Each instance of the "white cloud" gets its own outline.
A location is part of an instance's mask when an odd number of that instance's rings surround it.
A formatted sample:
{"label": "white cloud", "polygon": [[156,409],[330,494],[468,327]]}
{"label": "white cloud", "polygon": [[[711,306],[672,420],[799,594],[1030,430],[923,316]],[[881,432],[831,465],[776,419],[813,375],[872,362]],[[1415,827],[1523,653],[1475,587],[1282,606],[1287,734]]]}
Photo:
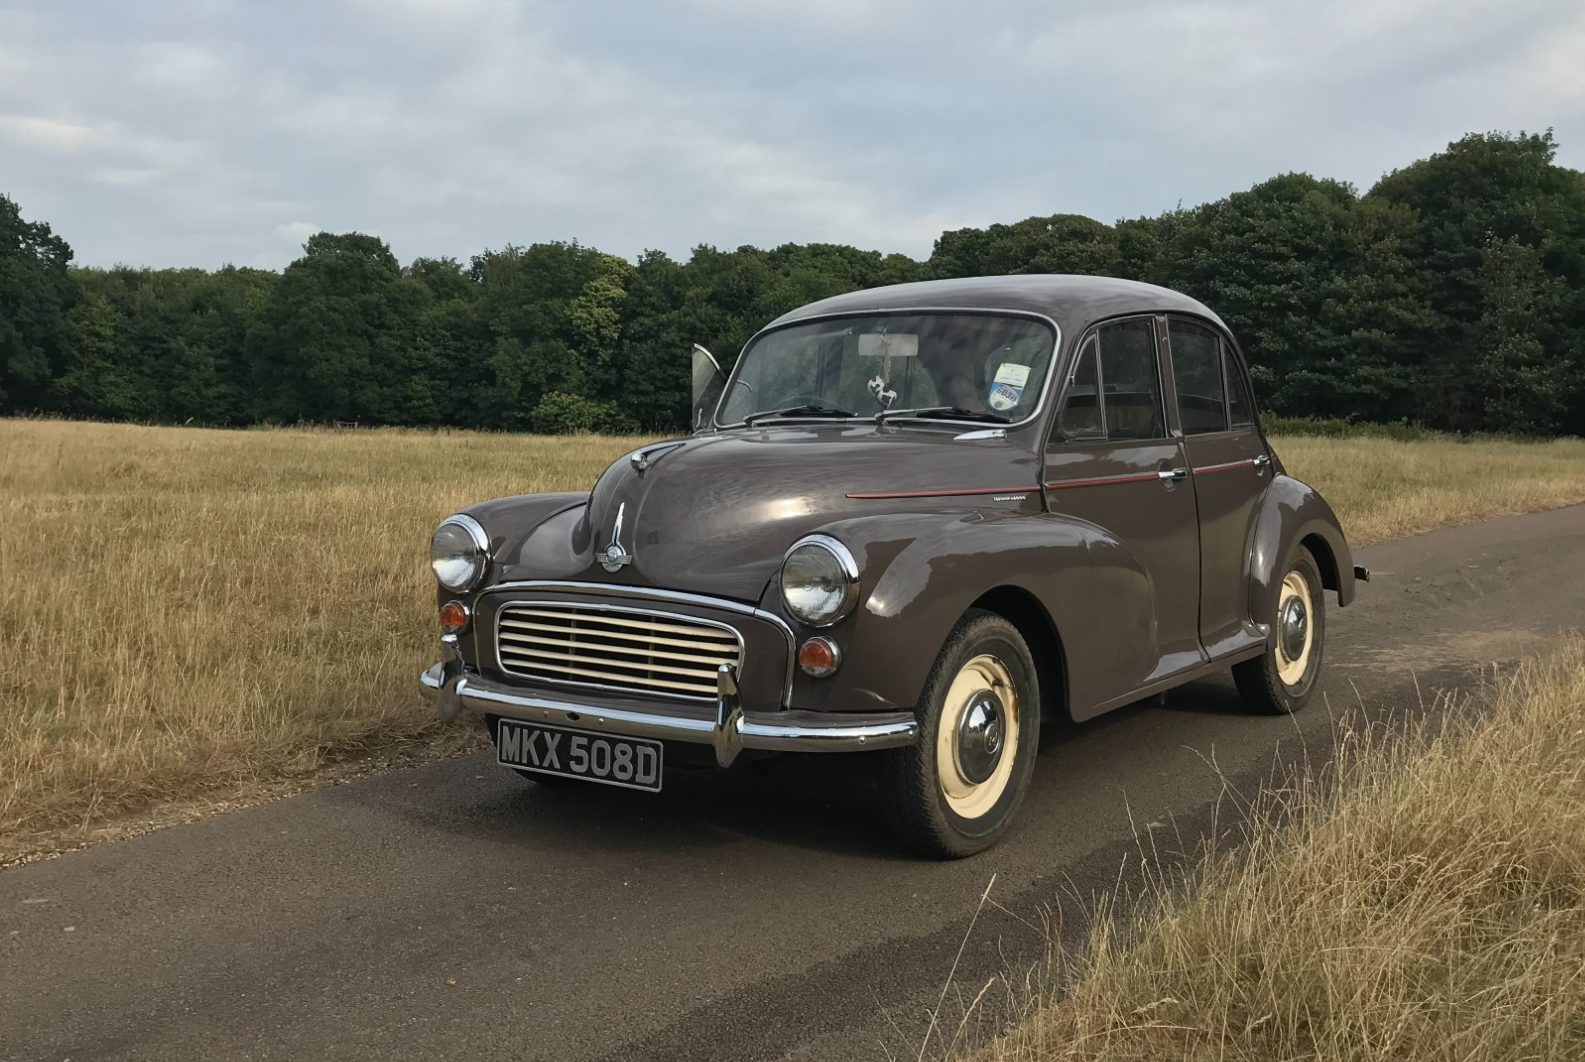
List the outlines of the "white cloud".
{"label": "white cloud", "polygon": [[300,247],[312,236],[323,230],[322,226],[306,221],[292,221],[275,227],[273,231],[274,235],[284,242],[288,244]]}
{"label": "white cloud", "polygon": [[318,227],[386,232],[400,257],[466,254],[508,242],[574,238],[624,255],[655,246],[683,256],[693,244],[828,240],[924,254],[941,229],[1064,210],[1115,219],[1221,195],[1277,172],[1299,168],[1365,183],[1471,129],[1556,127],[1572,164],[1585,160],[1585,13],[1573,0],[1416,0],[1111,2],[835,0],[687,0],[679,5],[518,3],[505,0],[353,0],[255,5],[203,0],[152,7],[99,1],[20,12],[0,7],[0,189],[70,239],[82,261],[212,266],[228,260],[283,265]]}
{"label": "white cloud", "polygon": [[157,41],[134,46],[133,76],[142,84],[156,89],[182,93],[201,92],[212,97],[225,77],[226,65],[222,56],[212,49],[201,44],[179,41]]}
{"label": "white cloud", "polygon": [[110,166],[93,168],[88,171],[89,178],[98,183],[115,186],[149,186],[166,179],[170,176],[170,171],[160,167],[144,167]]}
{"label": "white cloud", "polygon": [[39,116],[25,115],[0,115],[0,134],[19,149],[55,153],[75,154],[91,146],[95,142],[94,130],[86,125]]}

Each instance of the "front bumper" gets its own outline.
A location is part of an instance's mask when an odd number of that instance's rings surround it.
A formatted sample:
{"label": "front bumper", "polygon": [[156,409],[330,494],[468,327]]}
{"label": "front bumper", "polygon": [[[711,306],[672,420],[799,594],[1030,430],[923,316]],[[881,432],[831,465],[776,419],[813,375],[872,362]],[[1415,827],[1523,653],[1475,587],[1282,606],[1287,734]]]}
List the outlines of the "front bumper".
{"label": "front bumper", "polygon": [[455,660],[435,664],[419,676],[425,692],[435,700],[443,722],[455,719],[463,710],[552,725],[567,725],[619,735],[712,745],[718,765],[728,767],[742,749],[831,752],[864,751],[913,745],[917,739],[918,722],[911,712],[841,714],[788,710],[765,713],[745,713],[740,704],[735,672],[723,664],[718,674],[716,708],[711,718],[589,706],[542,696],[462,672]]}

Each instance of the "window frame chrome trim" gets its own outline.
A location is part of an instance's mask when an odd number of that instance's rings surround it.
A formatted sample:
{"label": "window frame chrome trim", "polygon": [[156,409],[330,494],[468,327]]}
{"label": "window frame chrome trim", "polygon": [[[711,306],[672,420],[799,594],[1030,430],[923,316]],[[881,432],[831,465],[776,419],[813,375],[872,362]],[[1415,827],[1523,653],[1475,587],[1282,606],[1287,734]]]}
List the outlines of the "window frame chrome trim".
{"label": "window frame chrome trim", "polygon": [[[1180,436],[1185,439],[1197,439],[1251,430],[1255,425],[1232,426],[1225,364],[1229,337],[1226,328],[1199,315],[1181,311],[1167,311],[1160,314],[1164,326],[1161,330],[1167,357],[1167,369],[1171,372],[1173,391],[1172,411],[1178,422]],[[1222,403],[1225,427],[1209,431],[1190,433],[1182,429],[1181,398],[1178,392],[1176,369],[1176,355],[1171,336],[1174,319],[1192,327],[1197,327],[1211,334],[1217,341],[1218,375],[1222,383]],[[1249,396],[1253,405],[1252,380]]]}
{"label": "window frame chrome trim", "polygon": [[[982,306],[911,306],[892,308],[879,308],[810,315],[778,324],[768,325],[753,334],[741,348],[711,416],[710,429],[715,430],[754,428],[739,421],[722,424],[719,417],[722,406],[737,384],[744,362],[743,354],[761,338],[772,333],[808,324],[847,319],[889,316],[928,315],[944,316],[963,315],[1024,318],[1041,322],[1052,328],[1053,340],[1049,362],[1039,399],[1029,415],[1021,420],[997,426],[1000,430],[1011,430],[1028,426],[1039,420],[1046,406],[1059,365],[1063,339],[1062,329],[1055,319],[1038,311]],[[839,423],[872,421],[871,416],[837,417],[810,415],[796,419]],[[985,421],[942,416],[928,418],[927,424],[965,424],[983,428]],[[895,425],[909,422],[909,417],[885,423]]]}
{"label": "window frame chrome trim", "polygon": [[[1130,311],[1125,313],[1093,321],[1079,334],[1073,361],[1057,396],[1051,425],[1043,445],[1047,451],[1070,442],[1076,444],[1096,444],[1109,446],[1140,442],[1174,442],[1182,437],[1175,431],[1176,411],[1176,391],[1169,397],[1166,389],[1170,379],[1170,364],[1164,368],[1162,361],[1162,347],[1165,342],[1166,328],[1161,324],[1166,315],[1157,311]],[[1149,439],[1112,439],[1108,437],[1067,440],[1058,436],[1061,413],[1071,394],[1071,387],[1078,365],[1076,360],[1092,337],[1096,342],[1095,353],[1098,385],[1104,388],[1104,369],[1099,348],[1099,333],[1103,328],[1142,319],[1151,321],[1155,346],[1154,356],[1158,387],[1157,396],[1166,434]],[[1104,399],[1102,394],[1103,425],[1105,424]]]}

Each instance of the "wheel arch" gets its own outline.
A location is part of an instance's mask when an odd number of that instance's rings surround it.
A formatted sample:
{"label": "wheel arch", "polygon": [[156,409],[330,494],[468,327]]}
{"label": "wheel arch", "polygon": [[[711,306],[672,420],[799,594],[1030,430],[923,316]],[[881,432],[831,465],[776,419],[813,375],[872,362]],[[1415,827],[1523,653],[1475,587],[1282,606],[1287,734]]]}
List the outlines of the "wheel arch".
{"label": "wheel arch", "polygon": [[1337,560],[1331,546],[1321,534],[1312,532],[1300,539],[1300,545],[1309,551],[1314,558],[1320,573],[1323,588],[1339,593],[1342,587]]}
{"label": "wheel arch", "polygon": [[1088,526],[1061,516],[1007,511],[959,510],[886,514],[836,522],[821,529],[842,541],[855,554],[864,584],[854,616],[831,630],[846,659],[832,680],[809,680],[795,674],[793,700],[798,708],[833,711],[877,711],[916,707],[941,649],[962,617],[973,607],[988,607],[1009,619],[1031,644],[1031,654],[1046,661],[1039,678],[1044,686],[1049,672],[1065,706],[1070,700],[1066,658],[1084,606],[1092,597],[1089,543],[1095,532]]}
{"label": "wheel arch", "polygon": [[970,608],[996,613],[1013,625],[1024,639],[1034,661],[1040,689],[1042,721],[1054,722],[1070,720],[1067,659],[1061,635],[1050,613],[1035,595],[1025,588],[1005,583],[988,590],[974,601]]}
{"label": "wheel arch", "polygon": [[1323,588],[1335,591],[1340,608],[1351,604],[1356,592],[1352,554],[1335,514],[1318,492],[1305,483],[1285,475],[1277,475],[1268,488],[1252,525],[1247,564],[1250,616],[1258,619],[1283,575],[1282,569],[1293,545],[1303,545],[1312,553],[1321,572]]}

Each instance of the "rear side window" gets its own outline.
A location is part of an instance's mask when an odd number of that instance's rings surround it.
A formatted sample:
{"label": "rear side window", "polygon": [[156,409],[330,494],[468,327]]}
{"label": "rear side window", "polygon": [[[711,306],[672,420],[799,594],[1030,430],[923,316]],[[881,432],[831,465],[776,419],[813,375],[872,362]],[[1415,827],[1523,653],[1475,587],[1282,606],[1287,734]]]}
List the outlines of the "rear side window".
{"label": "rear side window", "polygon": [[1201,326],[1174,320],[1168,325],[1181,428],[1185,435],[1205,434],[1228,430],[1228,414],[1224,393],[1221,342],[1215,333]]}
{"label": "rear side window", "polygon": [[1059,423],[1059,429],[1063,438],[1070,440],[1105,439],[1105,427],[1102,419],[1095,339],[1092,337],[1083,347],[1076,362],[1067,398]]}
{"label": "rear side window", "polygon": [[1255,415],[1248,382],[1230,346],[1223,342],[1223,356],[1231,425],[1234,428],[1254,427]]}
{"label": "rear side window", "polygon": [[1148,317],[1102,326],[1098,333],[1104,417],[1108,440],[1154,439],[1166,437],[1154,323]]}

